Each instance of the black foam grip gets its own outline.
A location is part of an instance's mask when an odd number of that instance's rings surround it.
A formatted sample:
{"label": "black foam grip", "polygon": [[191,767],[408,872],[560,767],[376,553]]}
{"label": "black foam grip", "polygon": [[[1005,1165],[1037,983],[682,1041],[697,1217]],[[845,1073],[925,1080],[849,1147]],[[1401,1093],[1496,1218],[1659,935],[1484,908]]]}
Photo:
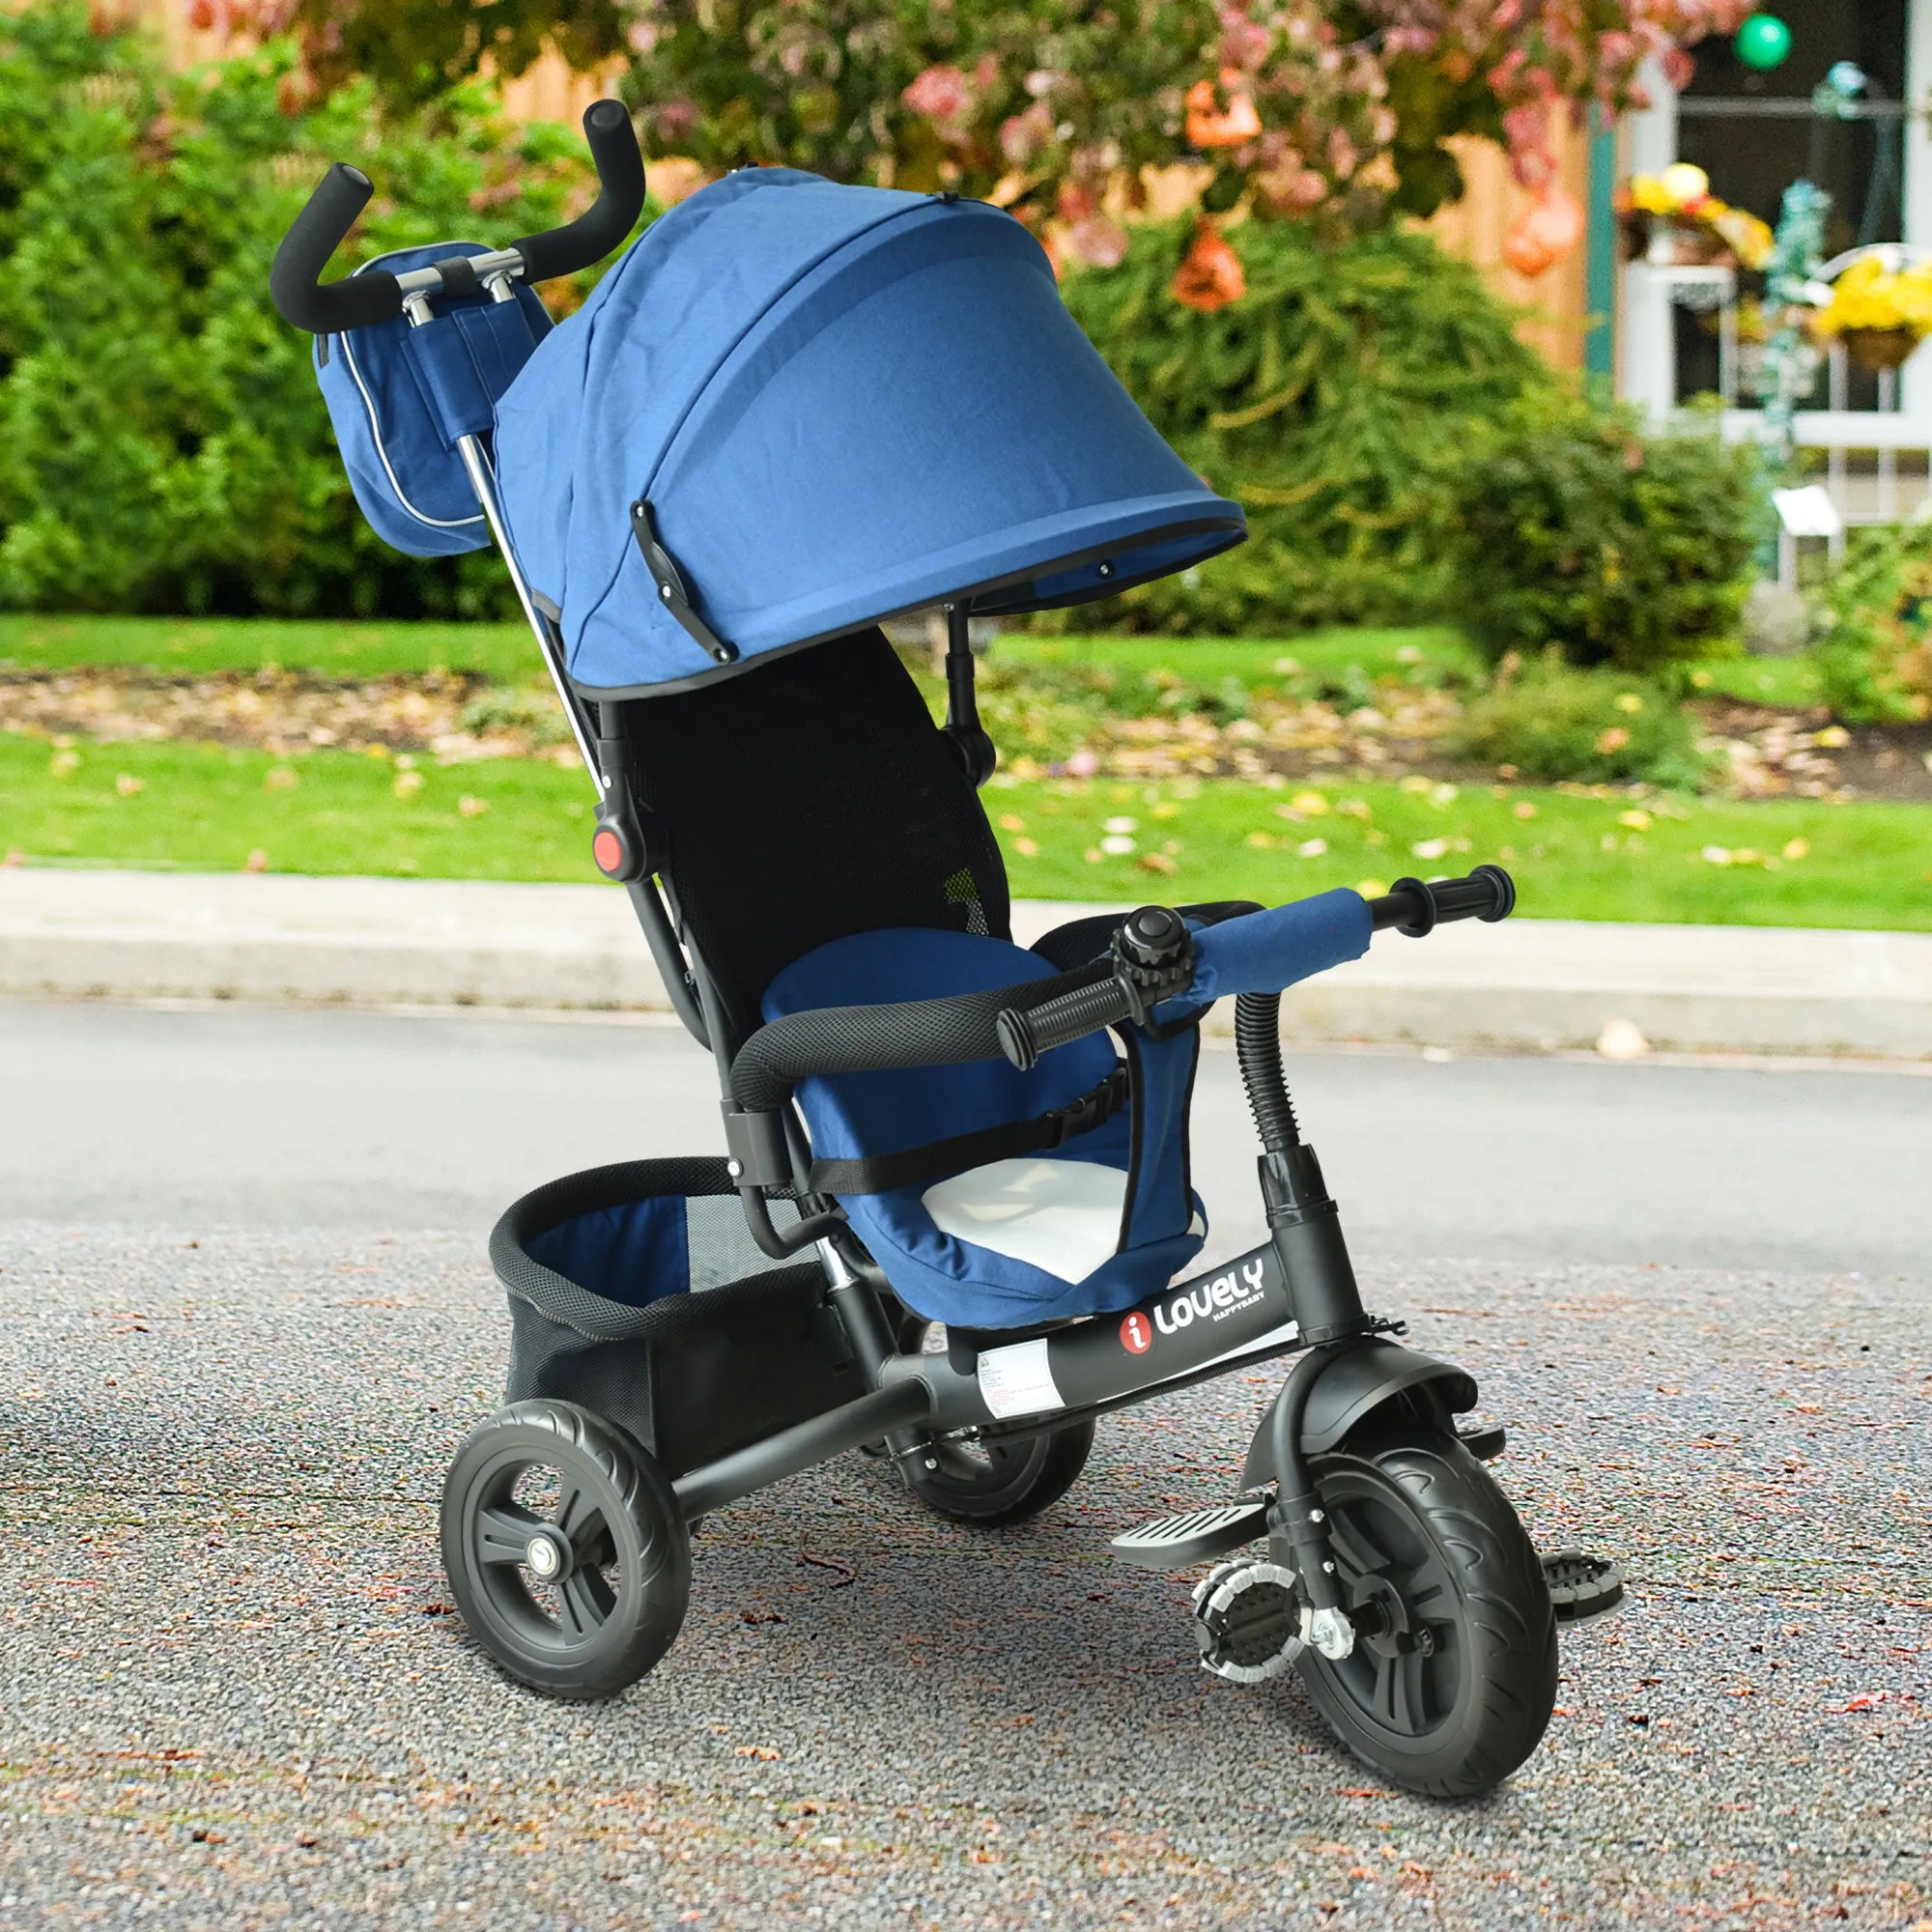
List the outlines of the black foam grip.
{"label": "black foam grip", "polygon": [[1003,1050],[997,1031],[1002,1014],[1064,993],[1092,978],[1092,970],[979,993],[911,1002],[809,1009],[766,1024],[748,1039],[733,1060],[728,1082],[739,1108],[753,1112],[775,1110],[787,1104],[795,1082],[811,1075],[960,1064],[998,1058]]}
{"label": "black foam grip", "polygon": [[314,334],[336,333],[391,319],[402,311],[402,294],[394,275],[381,270],[318,286],[322,272],[373,192],[370,180],[358,170],[339,161],[330,167],[278,247],[270,269],[270,291],[275,309],[290,325]]}
{"label": "black foam grip", "polygon": [[526,282],[533,283],[574,273],[603,258],[626,240],[640,215],[645,198],[645,174],[640,151],[627,110],[613,99],[594,102],[585,112],[582,125],[600,181],[600,196],[585,213],[562,228],[525,238],[511,244],[524,258]]}

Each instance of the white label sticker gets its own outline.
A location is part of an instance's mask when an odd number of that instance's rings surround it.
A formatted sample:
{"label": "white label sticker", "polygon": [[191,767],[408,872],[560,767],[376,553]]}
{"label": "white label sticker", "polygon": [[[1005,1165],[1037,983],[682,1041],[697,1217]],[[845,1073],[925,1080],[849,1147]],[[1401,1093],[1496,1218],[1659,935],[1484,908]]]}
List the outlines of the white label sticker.
{"label": "white label sticker", "polygon": [[982,1398],[994,1418],[1004,1419],[1065,1407],[1052,1376],[1045,1337],[1027,1342],[985,1351],[978,1357],[978,1378]]}

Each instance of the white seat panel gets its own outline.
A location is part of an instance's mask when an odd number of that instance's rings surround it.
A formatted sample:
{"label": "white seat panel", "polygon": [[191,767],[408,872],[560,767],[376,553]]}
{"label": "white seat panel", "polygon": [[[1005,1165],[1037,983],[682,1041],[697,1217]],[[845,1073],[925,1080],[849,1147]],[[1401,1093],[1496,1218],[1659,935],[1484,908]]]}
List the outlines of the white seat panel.
{"label": "white seat panel", "polygon": [[1118,1252],[1127,1181],[1124,1170],[1088,1161],[1012,1158],[987,1164],[933,1184],[922,1197],[924,1208],[943,1234],[1039,1268],[1070,1284],[1082,1281]]}

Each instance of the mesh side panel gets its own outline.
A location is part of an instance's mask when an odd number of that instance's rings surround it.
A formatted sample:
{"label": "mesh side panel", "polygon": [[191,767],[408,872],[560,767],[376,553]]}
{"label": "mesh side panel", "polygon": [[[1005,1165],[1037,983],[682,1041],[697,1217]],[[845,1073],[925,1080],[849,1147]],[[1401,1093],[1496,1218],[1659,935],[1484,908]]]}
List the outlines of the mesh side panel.
{"label": "mesh side panel", "polygon": [[512,1332],[505,1399],[510,1403],[542,1398],[571,1402],[617,1424],[644,1448],[656,1452],[652,1408],[651,1343],[642,1339],[590,1342],[574,1327],[548,1318],[539,1308],[513,1293],[509,1297]]}
{"label": "mesh side panel", "polygon": [[[687,1235],[692,1293],[700,1293],[765,1272],[798,1265],[797,1260],[780,1263],[765,1255],[752,1238],[739,1199],[732,1197],[696,1197],[686,1202]],[[802,1218],[796,1204],[789,1200],[773,1200],[769,1205],[773,1224],[781,1233]]]}
{"label": "mesh side panel", "polygon": [[871,629],[798,652],[716,685],[623,706],[637,791],[661,820],[668,838],[668,873],[687,927],[744,1030],[755,1027],[760,996],[780,970],[817,947],[857,932],[910,925],[1008,937],[1010,912],[1003,864],[977,793],[883,634]]}

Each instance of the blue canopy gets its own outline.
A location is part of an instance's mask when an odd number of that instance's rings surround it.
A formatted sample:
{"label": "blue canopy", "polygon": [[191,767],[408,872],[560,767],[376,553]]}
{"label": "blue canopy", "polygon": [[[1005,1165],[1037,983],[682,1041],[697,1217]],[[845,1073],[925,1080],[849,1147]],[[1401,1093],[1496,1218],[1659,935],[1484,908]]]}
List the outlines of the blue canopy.
{"label": "blue canopy", "polygon": [[[1214,495],[1164,443],[1063,307],[1045,253],[1017,220],[978,201],[838,185],[801,171],[753,168],[715,183],[655,222],[576,314],[545,339],[497,405],[497,453],[504,509],[520,563],[532,586],[559,611],[572,677],[589,692],[640,694],[712,680],[772,652],[831,638],[893,614],[964,597],[979,613],[1010,613],[1085,601],[1184,568],[1242,541],[1241,508]],[[737,655],[723,666],[665,609],[632,520],[641,500],[697,614]]]}

